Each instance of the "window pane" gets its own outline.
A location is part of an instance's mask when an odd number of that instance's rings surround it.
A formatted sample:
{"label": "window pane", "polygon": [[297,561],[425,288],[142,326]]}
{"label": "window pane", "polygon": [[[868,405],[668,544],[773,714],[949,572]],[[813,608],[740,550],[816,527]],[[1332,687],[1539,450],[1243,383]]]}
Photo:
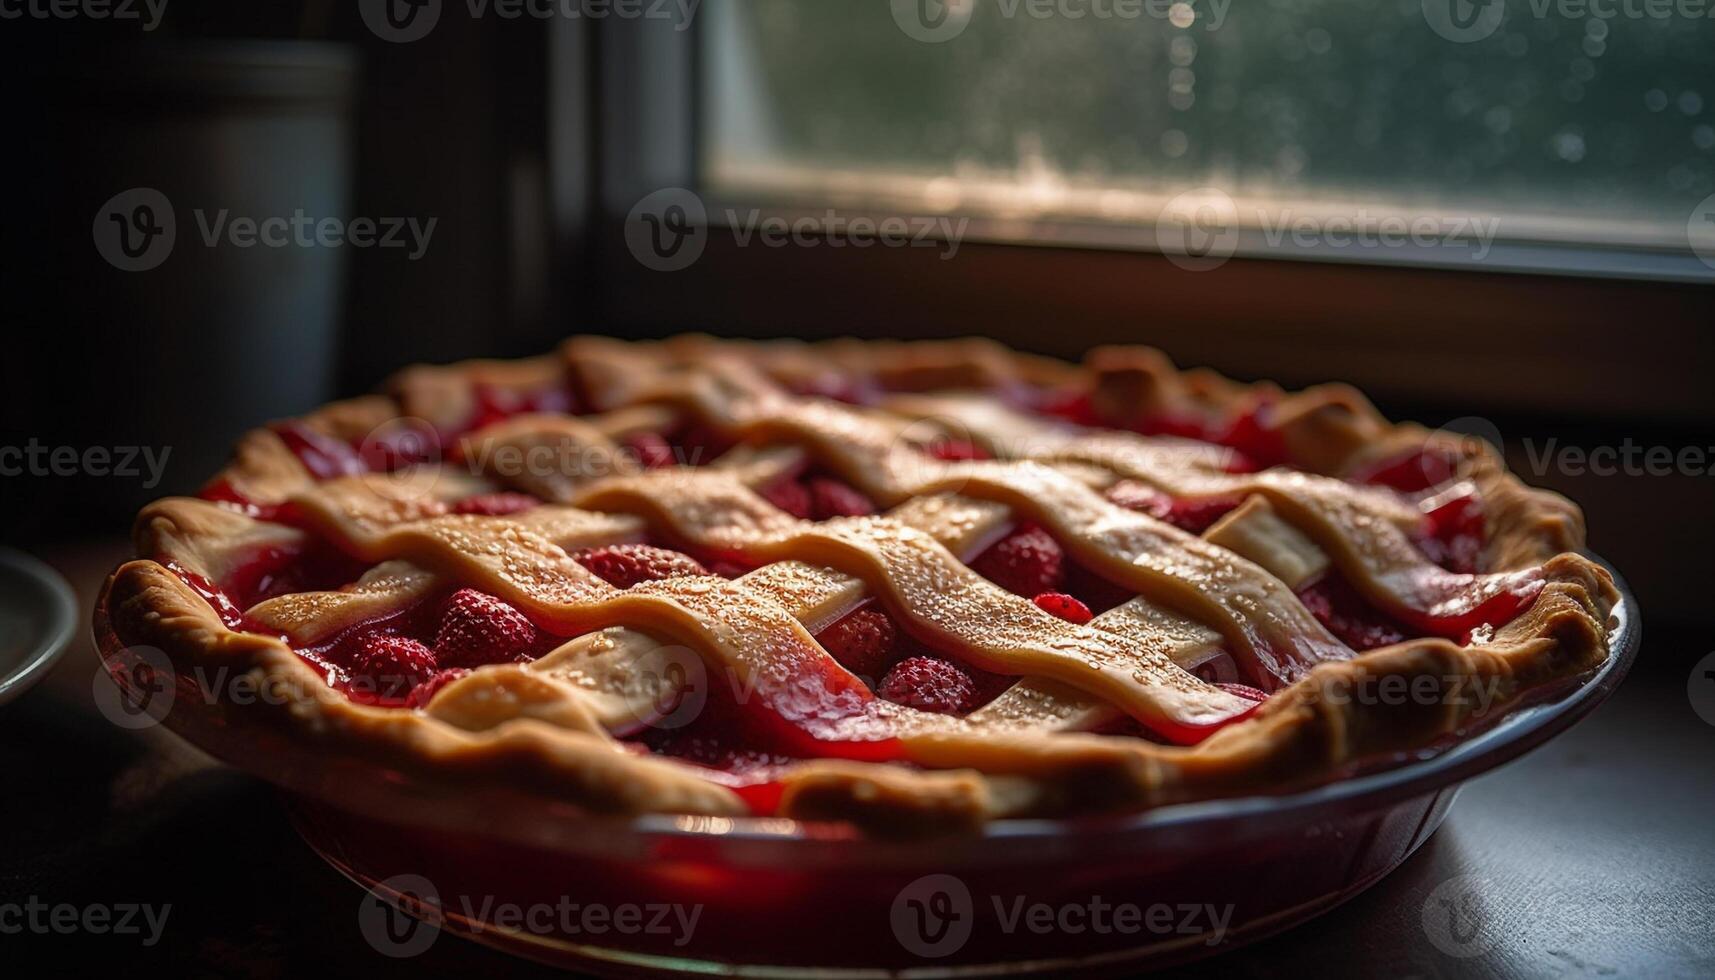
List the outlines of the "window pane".
{"label": "window pane", "polygon": [[1237,198],[1345,208],[1379,201],[1394,209],[1451,209],[1508,216],[1501,238],[1592,239],[1685,248],[1692,213],[1715,189],[1715,16],[1713,0],[1478,0],[1196,0],[1192,3],[1130,0],[709,0],[704,163],[715,188],[914,195],[939,208],[1129,218],[1147,214],[1137,203],[1205,185]]}

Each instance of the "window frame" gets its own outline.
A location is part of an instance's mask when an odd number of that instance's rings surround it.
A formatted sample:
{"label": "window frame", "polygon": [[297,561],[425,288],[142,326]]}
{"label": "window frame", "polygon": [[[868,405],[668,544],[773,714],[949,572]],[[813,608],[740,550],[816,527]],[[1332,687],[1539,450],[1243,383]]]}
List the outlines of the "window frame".
{"label": "window frame", "polygon": [[[1074,357],[1096,343],[1147,343],[1241,377],[1272,377],[1293,385],[1342,377],[1378,395],[1416,404],[1463,400],[1545,417],[1662,419],[1701,424],[1715,422],[1715,409],[1699,396],[1715,347],[1707,326],[1715,306],[1715,273],[1688,250],[1498,240],[1493,260],[1477,264],[1395,247],[1362,251],[1268,246],[1243,233],[1231,259],[1210,272],[1184,272],[1153,246],[1152,229],[1088,222],[972,217],[955,261],[941,262],[938,249],[738,246],[730,233],[712,233],[704,256],[683,272],[655,272],[633,261],[624,244],[625,217],[643,196],[666,187],[688,188],[705,197],[713,231],[723,231],[726,210],[790,219],[808,213],[803,200],[764,189],[741,197],[710,194],[700,156],[705,116],[698,84],[704,56],[699,20],[683,32],[664,21],[612,19],[557,27],[550,58],[573,57],[588,65],[583,92],[564,77],[556,84],[550,126],[579,139],[552,138],[551,145],[583,147],[591,162],[581,195],[577,226],[562,233],[577,293],[563,300],[574,326],[646,336],[703,328],[743,336],[988,336],[1020,348]],[[911,213],[901,201],[832,200],[868,217]],[[1075,334],[1041,327],[1074,319],[1081,324]]]}

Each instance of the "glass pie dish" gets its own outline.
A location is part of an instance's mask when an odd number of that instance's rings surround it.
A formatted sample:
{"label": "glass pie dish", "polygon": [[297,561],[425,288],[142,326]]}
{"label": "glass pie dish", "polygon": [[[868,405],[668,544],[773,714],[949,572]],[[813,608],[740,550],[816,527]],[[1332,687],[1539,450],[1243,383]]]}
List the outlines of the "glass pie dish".
{"label": "glass pie dish", "polygon": [[[602,818],[528,796],[430,794],[404,774],[361,758],[320,756],[311,745],[243,743],[242,750],[224,754],[220,718],[203,711],[167,710],[162,719],[201,746],[283,787],[298,832],[331,865],[413,918],[535,960],[612,976],[973,976],[1134,970],[1199,959],[1289,928],[1358,894],[1398,866],[1439,828],[1464,781],[1519,757],[1588,715],[1619,684],[1636,656],[1642,632],[1634,598],[1616,574],[1621,599],[1612,612],[1609,656],[1595,671],[1531,693],[1531,703],[1439,744],[1294,792],[1170,805],[1132,815],[1064,820],[996,820],[977,833],[917,839],[879,839],[838,823],[762,818],[672,817]],[[100,608],[95,637],[110,665],[121,648]],[[409,929],[370,939],[386,955],[408,954]]]}

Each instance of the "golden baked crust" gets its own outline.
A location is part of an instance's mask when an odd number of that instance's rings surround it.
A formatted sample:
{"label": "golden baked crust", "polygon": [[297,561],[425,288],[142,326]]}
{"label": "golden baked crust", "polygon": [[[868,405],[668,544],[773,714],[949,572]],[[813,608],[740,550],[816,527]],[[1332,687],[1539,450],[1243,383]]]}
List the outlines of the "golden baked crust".
{"label": "golden baked crust", "polygon": [[[406,369],[382,395],[331,405],[298,421],[313,431],[354,445],[399,417],[457,433],[478,410],[478,390],[522,395],[569,376],[596,411],[577,418],[524,411],[461,435],[461,463],[317,480],[274,430],[249,433],[216,483],[250,504],[292,506],[295,527],[260,519],[255,507],[181,498],[155,502],[137,520],[137,555],[109,580],[100,614],[119,647],[161,649],[181,674],[223,667],[274,693],[245,705],[187,698],[170,721],[239,766],[252,742],[293,761],[260,774],[303,786],[317,758],[362,759],[433,786],[520,792],[602,813],[749,814],[747,799],[680,761],[637,753],[615,737],[632,719],[636,663],[610,654],[688,648],[714,673],[761,677],[779,649],[819,651],[811,632],[867,592],[918,630],[950,636],[976,665],[1025,677],[1011,692],[966,719],[883,711],[907,764],[815,758],[779,770],[778,816],[843,820],[892,833],[971,828],[998,817],[1067,815],[1302,787],[1428,745],[1499,715],[1528,691],[1588,672],[1605,660],[1615,589],[1607,572],[1579,554],[1584,525],[1575,505],[1517,480],[1491,447],[1385,421],[1357,391],[1333,384],[1292,394],[1173,367],[1158,351],[1100,348],[1081,367],[1014,353],[987,341],[751,343],[692,336],[647,345],[578,337],[551,358]],[[338,692],[291,648],[423,595],[433,581],[475,587],[505,599],[572,640],[536,663],[488,666],[444,688],[421,710],[364,706]],[[1020,516],[1049,528],[1074,557],[1140,596],[1083,627],[1062,623],[976,577],[957,557]],[[1523,614],[1470,640],[1413,639],[1352,656],[1297,603],[1290,581],[1332,564],[1377,607],[1397,613],[1472,607],[1522,584],[1540,590]],[[1487,532],[1480,576],[1428,573],[1405,533],[1422,515],[1396,497],[1339,480],[1429,446],[1481,495]],[[1213,447],[1116,433],[1076,434],[1007,408],[997,392],[1079,387],[1104,420],[1226,420],[1267,399],[1272,433],[1292,471],[1228,474]],[[235,631],[184,576],[217,583],[255,552],[313,535],[373,567],[353,589],[273,598],[244,612],[276,635]],[[620,592],[594,580],[566,555],[577,547],[640,539],[646,531],[744,557],[760,568],[737,580],[671,579]],[[809,524],[777,510],[754,491],[806,453],[878,501],[885,516]],[[1240,660],[1280,659],[1293,682],[1252,712],[1176,666],[1188,648],[1223,641]],[[1176,496],[1239,495],[1250,503],[1199,539],[1109,503],[1102,493],[1120,480],[1142,480]],[[614,440],[684,417],[741,443],[715,466],[642,472]],[[452,516],[447,502],[500,488],[528,491],[551,504],[510,519]],[[1097,721],[1131,716],[1213,729],[1181,746],[1089,732]],[[786,394],[830,379],[860,380],[887,394],[867,409]],[[940,464],[915,450],[926,439],[951,436],[984,445],[995,461]],[[551,465],[511,473],[494,461],[527,452],[553,453]],[[1377,697],[1379,688],[1403,685],[1410,698]]]}

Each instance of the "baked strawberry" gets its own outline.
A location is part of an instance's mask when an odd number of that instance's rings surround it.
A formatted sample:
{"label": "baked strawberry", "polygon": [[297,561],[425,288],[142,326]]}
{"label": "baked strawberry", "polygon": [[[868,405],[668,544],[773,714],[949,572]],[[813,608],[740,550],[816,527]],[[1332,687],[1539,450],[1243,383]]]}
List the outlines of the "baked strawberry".
{"label": "baked strawberry", "polygon": [[959,665],[938,658],[916,656],[900,661],[888,673],[876,691],[883,699],[924,711],[951,715],[962,713],[968,709],[975,695],[975,685],[972,679]]}
{"label": "baked strawberry", "polygon": [[808,519],[811,515],[812,503],[810,489],[793,477],[780,480],[759,491],[762,496],[781,510],[799,519]]}
{"label": "baked strawberry", "polygon": [[640,432],[624,438],[624,447],[636,457],[642,468],[651,470],[669,467],[675,464],[674,452],[667,440],[658,433],[650,432]]}
{"label": "baked strawberry", "polygon": [[459,668],[452,668],[438,671],[411,690],[408,700],[408,706],[416,708],[426,707],[436,694],[449,684],[469,674],[470,670]]}
{"label": "baked strawberry", "polygon": [[1268,694],[1256,688],[1246,685],[1234,683],[1221,683],[1214,685],[1222,690],[1241,698],[1259,703],[1265,701],[1269,698]]}
{"label": "baked strawberry", "polygon": [[852,517],[873,515],[876,511],[874,503],[866,496],[846,483],[830,478],[813,478],[807,482],[811,501],[810,512],[812,518],[819,521],[837,517]]}
{"label": "baked strawberry", "polygon": [[622,544],[585,549],[573,555],[574,560],[616,588],[627,589],[639,583],[677,577],[709,575],[709,571],[698,561],[680,552],[642,544]]}
{"label": "baked strawberry", "polygon": [[470,497],[455,503],[451,509],[452,513],[461,515],[504,516],[525,512],[541,505],[540,500],[528,494],[508,492],[499,492]]}
{"label": "baked strawberry", "polygon": [[420,683],[435,673],[437,665],[436,656],[424,643],[407,637],[388,634],[377,634],[363,639],[351,665],[351,687],[356,691],[388,699],[402,698]]}
{"label": "baked strawberry", "polygon": [[1018,527],[1010,534],[986,550],[971,563],[972,569],[1008,591],[1027,597],[1060,590],[1065,578],[1065,564],[1063,552],[1057,541],[1038,525],[1026,524]]}
{"label": "baked strawberry", "polygon": [[528,659],[538,648],[539,634],[535,626],[518,610],[500,599],[466,587],[454,593],[445,604],[434,644],[435,655],[441,666],[473,668],[489,664],[511,662]]}
{"label": "baked strawberry", "polygon": [[897,638],[897,629],[893,621],[880,609],[869,606],[854,611],[830,625],[817,635],[816,640],[847,670],[873,683],[892,664]]}
{"label": "baked strawberry", "polygon": [[1039,608],[1059,618],[1078,625],[1088,624],[1093,618],[1091,610],[1079,599],[1065,593],[1045,592],[1034,597],[1033,601]]}

